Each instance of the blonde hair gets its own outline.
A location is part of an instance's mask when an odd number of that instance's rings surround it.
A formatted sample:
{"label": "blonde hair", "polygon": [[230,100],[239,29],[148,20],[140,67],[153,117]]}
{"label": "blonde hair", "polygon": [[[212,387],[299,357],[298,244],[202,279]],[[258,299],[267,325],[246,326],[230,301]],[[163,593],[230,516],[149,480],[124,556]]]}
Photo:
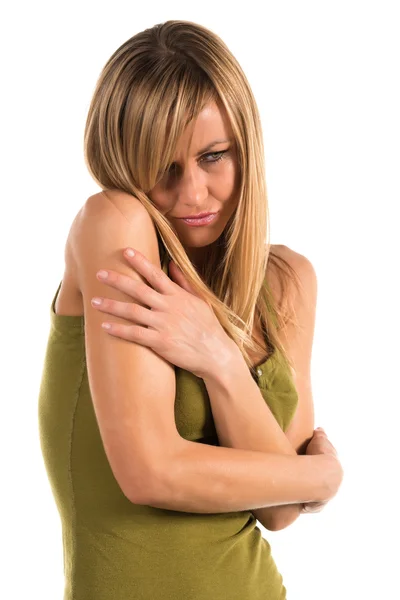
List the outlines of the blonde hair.
{"label": "blonde hair", "polygon": [[[92,177],[102,189],[118,189],[134,196],[145,206],[153,221],[158,235],[161,261],[165,251],[183,272],[188,281],[211,307],[225,331],[238,345],[249,368],[253,366],[246,350],[263,352],[263,348],[251,338],[256,316],[269,344],[280,352],[285,360],[294,367],[276,333],[295,320],[289,283],[296,280],[296,274],[287,261],[272,252],[269,240],[269,215],[265,177],[264,150],[259,112],[249,84],[239,64],[222,40],[207,28],[189,21],[170,20],[139,32],[121,45],[111,56],[100,73],[89,108],[84,133],[84,154],[87,167]],[[196,118],[207,103],[213,101],[226,110],[234,135],[240,172],[240,185],[238,206],[218,240],[208,247],[203,273],[199,274],[189,259],[173,227],[147,195],[172,164],[176,144],[189,122]],[[275,303],[266,281],[267,261],[273,263],[279,276],[281,291],[280,303]]]}

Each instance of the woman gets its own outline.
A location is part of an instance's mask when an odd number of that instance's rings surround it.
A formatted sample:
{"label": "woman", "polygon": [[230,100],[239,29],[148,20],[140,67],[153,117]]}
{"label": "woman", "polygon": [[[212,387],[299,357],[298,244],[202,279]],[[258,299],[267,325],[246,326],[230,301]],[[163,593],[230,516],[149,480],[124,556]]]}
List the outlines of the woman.
{"label": "woman", "polygon": [[[66,245],[64,274],[51,304],[51,325],[39,398],[39,424],[44,461],[62,522],[65,584],[64,600],[168,600],[259,600],[286,599],[286,587],[256,520],[272,531],[288,526],[303,511],[318,511],[338,490],[343,473],[334,448],[323,432],[313,432],[313,411],[309,370],[316,301],[316,277],[310,261],[285,246],[266,246],[268,212],[261,127],[256,104],[244,73],[222,41],[206,28],[188,21],[169,21],[137,34],[115,51],[102,70],[89,110],[85,132],[85,159],[90,172],[102,191],[88,198],[72,223]],[[214,214],[207,219],[192,219],[205,212]],[[136,251],[132,258],[123,251],[130,247]],[[100,326],[108,319],[112,326],[107,330]]]}

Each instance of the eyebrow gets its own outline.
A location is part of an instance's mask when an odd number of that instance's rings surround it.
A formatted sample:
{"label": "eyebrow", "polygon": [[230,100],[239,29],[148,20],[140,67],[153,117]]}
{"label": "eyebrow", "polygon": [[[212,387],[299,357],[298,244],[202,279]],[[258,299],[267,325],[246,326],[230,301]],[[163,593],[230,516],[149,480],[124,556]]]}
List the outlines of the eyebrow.
{"label": "eyebrow", "polygon": [[232,142],[232,140],[230,139],[225,139],[223,140],[216,140],[212,142],[200,151],[199,151],[197,155],[199,156],[201,154],[205,152],[214,146],[218,144],[230,142]]}

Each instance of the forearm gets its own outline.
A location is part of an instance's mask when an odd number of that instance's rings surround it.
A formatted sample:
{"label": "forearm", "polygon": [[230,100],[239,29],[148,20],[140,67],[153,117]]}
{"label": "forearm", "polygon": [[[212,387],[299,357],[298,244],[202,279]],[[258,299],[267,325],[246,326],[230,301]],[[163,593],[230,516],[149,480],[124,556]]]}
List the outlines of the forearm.
{"label": "forearm", "polygon": [[308,502],[329,498],[331,493],[330,487],[335,467],[329,455],[307,455],[303,456],[261,452],[221,447],[194,442],[179,437],[173,449],[153,463],[152,476],[145,487],[146,491],[132,499],[133,502],[165,509],[199,513],[215,513],[253,510],[261,507]]}
{"label": "forearm", "polygon": [[[215,424],[221,446],[232,448],[291,455],[296,456],[296,452],[279,425],[269,407],[266,403],[241,354],[237,354],[233,361],[216,375],[212,374],[204,379],[210,399]],[[252,511],[258,520],[269,529],[280,529],[292,523],[299,515],[302,507],[300,503],[259,508]]]}

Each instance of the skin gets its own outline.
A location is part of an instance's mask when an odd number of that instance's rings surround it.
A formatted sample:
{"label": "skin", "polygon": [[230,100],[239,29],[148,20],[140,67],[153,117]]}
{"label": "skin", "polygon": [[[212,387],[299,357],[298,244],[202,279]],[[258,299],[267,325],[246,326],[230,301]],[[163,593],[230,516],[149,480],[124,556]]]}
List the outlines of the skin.
{"label": "skin", "polygon": [[[238,205],[238,196],[240,169],[238,164],[236,147],[231,126],[224,107],[211,101],[186,128],[178,142],[173,162],[171,168],[148,194],[157,208],[174,227],[180,240],[192,262],[200,273],[206,248],[219,238]],[[74,273],[72,254],[67,240],[65,256],[66,269],[61,289],[57,298],[55,309],[58,314],[80,315],[84,313],[82,298]],[[203,212],[219,212],[212,223],[203,227],[190,227],[180,217],[197,214]],[[253,365],[257,366],[267,358],[268,352],[260,325],[256,322],[253,332],[254,339],[263,347],[263,353],[250,353]],[[119,192],[107,190],[107,196],[111,199]],[[221,141],[203,152],[204,149],[217,140]]]}
{"label": "skin", "polygon": [[[188,126],[179,140],[171,168],[150,192],[149,196],[160,211],[176,229],[179,238],[193,264],[199,269],[202,263],[205,249],[209,245],[214,243],[220,236],[238,205],[238,177],[239,171],[233,134],[225,109],[213,103],[209,103],[192,123]],[[180,217],[199,214],[203,212],[219,212],[216,218],[210,225],[195,228],[187,225]],[[215,140],[229,140],[233,140],[216,144],[205,152],[201,151]],[[222,155],[215,154],[225,151]]]}
{"label": "skin", "polygon": [[[160,211],[173,225],[189,257],[195,266],[201,266],[205,248],[218,239],[237,207],[238,201],[238,167],[234,141],[217,144],[203,153],[204,148],[216,140],[232,140],[232,130],[223,108],[211,103],[202,111],[197,119],[188,126],[179,141],[171,171],[164,176],[150,192],[149,196]],[[282,255],[297,272],[307,293],[304,298],[297,298],[296,313],[302,321],[304,335],[300,336],[289,329],[284,343],[295,364],[296,387],[299,395],[298,409],[286,433],[287,437],[299,454],[303,454],[313,435],[313,403],[310,376],[310,362],[315,316],[316,294],[316,278],[314,270],[308,259],[284,245],[274,246],[274,252]],[[58,314],[83,315],[82,297],[76,282],[72,257],[67,240],[65,256],[66,269],[55,309]],[[204,211],[218,211],[218,217],[208,226],[196,228],[188,226],[180,217],[199,213]],[[280,289],[277,276],[272,267],[268,266],[266,274],[271,290],[279,303]],[[254,366],[266,359],[267,348],[263,354],[250,354]],[[253,333],[254,338],[264,346],[261,330],[256,322]],[[96,308],[112,315],[114,309],[109,305]],[[227,151],[223,155],[213,154],[223,151]],[[214,162],[220,155],[222,160]]]}
{"label": "skin", "polygon": [[[337,457],[335,449],[323,431],[313,431],[313,402],[311,389],[310,366],[316,304],[316,276],[312,265],[306,258],[284,246],[280,246],[278,254],[286,259],[297,272],[302,282],[305,294],[297,297],[295,311],[300,322],[300,334],[289,327],[286,334],[286,348],[295,365],[293,373],[299,398],[298,408],[292,421],[285,433],[287,438],[298,454],[332,454]],[[170,280],[155,266],[136,250],[134,257],[124,253],[131,266],[145,278],[153,289],[168,295],[174,293],[174,299],[170,308],[167,308],[165,318],[169,318],[181,303],[179,313],[183,315],[189,304],[188,300],[175,292],[170,285]],[[300,512],[319,512],[327,504],[327,500],[322,502],[312,502],[301,505],[287,505],[253,510],[253,514],[269,529],[278,530],[288,526],[296,519]],[[151,296],[144,290],[139,291],[131,282],[131,278],[109,269],[107,284],[126,293],[136,299],[147,304]],[[103,298],[102,306],[95,306],[102,312],[136,322],[131,313],[131,304]],[[136,336],[128,325],[111,323],[109,334],[136,342]],[[171,279],[186,291],[194,293],[183,274],[173,267],[170,271]],[[269,272],[272,291],[278,296],[278,279]],[[171,362],[175,363],[182,358],[174,357]],[[168,352],[174,350],[168,347]],[[168,361],[170,356],[164,356]],[[184,363],[183,368],[189,368]]]}

